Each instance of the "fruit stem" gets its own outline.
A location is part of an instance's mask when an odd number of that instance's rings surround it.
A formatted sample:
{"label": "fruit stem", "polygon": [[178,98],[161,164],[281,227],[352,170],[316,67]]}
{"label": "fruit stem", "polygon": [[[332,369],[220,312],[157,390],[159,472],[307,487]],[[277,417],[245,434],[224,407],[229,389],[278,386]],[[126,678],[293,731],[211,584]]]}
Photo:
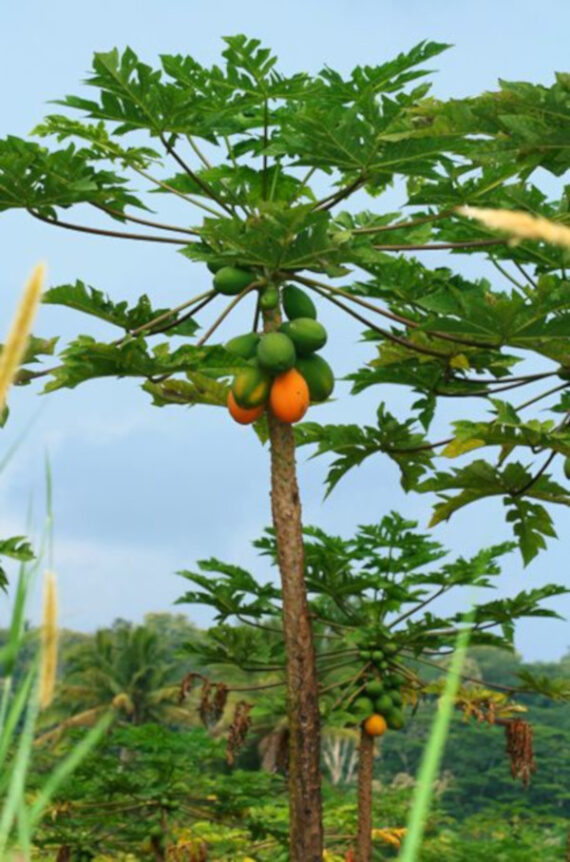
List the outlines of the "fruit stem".
{"label": "fruit stem", "polygon": [[371,862],[372,856],[372,786],[374,751],[375,739],[368,734],[362,724],[360,732],[358,779],[358,825],[356,862]]}

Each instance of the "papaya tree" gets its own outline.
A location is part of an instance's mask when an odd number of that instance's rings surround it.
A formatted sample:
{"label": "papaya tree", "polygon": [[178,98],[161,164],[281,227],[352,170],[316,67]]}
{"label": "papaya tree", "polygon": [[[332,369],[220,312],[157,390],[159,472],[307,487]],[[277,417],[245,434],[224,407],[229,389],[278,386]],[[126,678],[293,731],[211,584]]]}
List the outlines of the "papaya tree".
{"label": "papaya tree", "polygon": [[[375,452],[386,452],[401,468],[404,488],[439,493],[433,524],[448,517],[462,506],[495,495],[502,499],[527,562],[554,532],[545,503],[569,504],[570,494],[545,472],[558,454],[568,458],[569,299],[566,277],[567,252],[530,240],[512,246],[506,237],[456,211],[462,205],[516,208],[567,221],[567,198],[552,202],[528,179],[538,167],[560,177],[568,165],[569,82],[562,74],[551,87],[503,83],[499,92],[443,103],[429,97],[423,65],[447,46],[426,41],[386,63],[356,68],[346,77],[327,67],[316,75],[279,73],[275,57],[254,38],[226,37],[222,65],[207,69],[191,56],[161,56],[158,69],[143,63],[131,49],[95,54],[88,83],[95,97],[68,96],[60,102],[67,113],[50,115],[34,130],[49,146],[10,136],[0,142],[0,209],[24,208],[35,220],[68,231],[177,248],[193,264],[207,264],[215,274],[212,289],[169,308],[153,308],[145,295],[133,307],[82,282],[51,287],[44,300],[115,324],[122,333],[110,344],[81,334],[61,352],[57,366],[21,372],[21,383],[46,375],[48,392],[99,377],[139,377],[155,404],[227,406],[236,422],[252,423],[270,446],[272,511],[282,584],[290,733],[291,859],[315,862],[322,857],[319,724],[314,644],[306,597],[301,519],[292,424],[332,392],[333,373],[318,352],[327,336],[316,317],[320,304],[329,302],[362,324],[377,353],[368,367],[354,372],[354,392],[381,381],[410,387],[419,394],[412,416],[400,421],[380,406],[377,427],[307,425],[299,430],[297,441],[337,455],[329,478],[331,486],[349,468]],[[473,422],[461,411],[451,437],[441,441],[426,437],[438,403],[449,397],[486,399],[493,413],[490,422]],[[409,254],[436,251],[486,255],[504,281],[470,280],[446,268],[431,269]],[[253,301],[251,332],[224,347],[207,343],[238,303]],[[406,184],[410,214],[355,209],[365,196],[376,199],[396,181]],[[188,222],[168,223],[152,213],[149,192],[169,194],[188,207]],[[483,446],[494,450],[454,471],[433,470],[436,453],[451,458]],[[558,395],[550,405],[557,419],[540,421],[524,413],[541,399]],[[62,212],[76,207],[110,219],[107,227]],[[198,320],[225,297],[230,299],[197,338]],[[533,397],[514,405],[503,394],[530,385]],[[520,451],[537,458],[537,467],[511,459]],[[516,364],[531,359],[531,368],[519,374]],[[171,348],[171,336],[185,340]],[[53,350],[48,341],[36,353]]]}
{"label": "papaya tree", "polygon": [[[306,580],[317,654],[320,708],[326,728],[351,728],[359,732],[357,861],[368,862],[372,857],[372,801],[372,781],[375,738],[401,729],[412,719],[421,701],[440,695],[442,688],[433,671],[446,676],[445,655],[453,650],[458,633],[465,627],[465,607],[454,612],[441,611],[468,586],[479,598],[471,622],[471,645],[490,645],[512,651],[516,621],[526,617],[557,618],[557,612],[544,607],[544,602],[567,592],[564,587],[551,584],[500,599],[483,600],[483,593],[501,583],[500,558],[515,548],[513,541],[483,549],[471,558],[448,559],[448,552],[429,536],[417,531],[417,524],[393,512],[376,524],[364,525],[349,539],[312,527],[304,527]],[[179,573],[192,585],[179,601],[194,606],[202,604],[215,611],[216,626],[191,649],[214,679],[191,674],[183,688],[184,695],[195,685],[204,686],[209,702],[216,688],[253,700],[248,717],[257,726],[266,724],[271,711],[279,728],[273,747],[290,729],[279,721],[285,661],[283,598],[275,584],[260,584],[247,569],[212,558],[198,562],[198,569]],[[515,700],[517,694],[532,691],[542,694],[544,690],[535,681],[522,679],[517,687],[507,687],[470,676],[467,668],[455,705],[467,717],[505,730],[512,775],[527,785],[533,769],[532,729],[523,716],[528,708]],[[277,564],[277,543],[274,531],[270,530],[254,544]],[[249,682],[225,685],[223,681],[230,668],[242,670]],[[549,696],[560,699],[568,697],[567,687],[550,687]],[[284,769],[277,755],[270,768]],[[248,680],[252,674],[262,676],[258,684]],[[230,728],[229,747],[233,750],[235,739]]]}

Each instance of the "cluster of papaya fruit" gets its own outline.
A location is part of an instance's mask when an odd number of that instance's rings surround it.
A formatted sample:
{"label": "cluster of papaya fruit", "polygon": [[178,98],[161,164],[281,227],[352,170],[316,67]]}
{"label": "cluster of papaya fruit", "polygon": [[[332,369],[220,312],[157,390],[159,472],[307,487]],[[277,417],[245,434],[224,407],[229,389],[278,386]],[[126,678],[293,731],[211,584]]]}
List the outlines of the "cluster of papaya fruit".
{"label": "cluster of papaya fruit", "polygon": [[[282,309],[287,319],[274,330],[262,334],[251,332],[233,338],[224,345],[227,351],[246,360],[248,364],[236,374],[229,393],[227,403],[230,414],[239,424],[249,424],[261,417],[268,404],[273,414],[284,423],[291,423],[301,420],[310,403],[324,402],[333,392],[334,378],[332,370],[326,361],[317,353],[327,342],[327,330],[317,319],[316,307],[310,297],[298,287],[289,284],[284,286],[268,283],[260,286],[259,307],[266,312]],[[233,267],[224,267],[215,273],[214,284],[216,291],[227,295],[238,294],[256,279],[255,274]]]}
{"label": "cluster of papaya fruit", "polygon": [[402,687],[407,681],[399,671],[396,662],[398,647],[394,641],[385,637],[380,639],[373,634],[358,644],[359,655],[367,664],[369,672],[361,695],[352,702],[351,709],[355,716],[364,721],[364,728],[370,736],[381,736],[388,728],[398,730],[404,726]]}

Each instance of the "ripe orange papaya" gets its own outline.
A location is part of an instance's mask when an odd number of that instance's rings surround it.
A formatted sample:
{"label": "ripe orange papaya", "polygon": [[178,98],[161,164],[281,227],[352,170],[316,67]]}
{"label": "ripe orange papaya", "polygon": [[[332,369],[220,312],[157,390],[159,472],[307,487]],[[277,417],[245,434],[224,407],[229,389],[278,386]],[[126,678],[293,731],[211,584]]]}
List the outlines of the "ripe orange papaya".
{"label": "ripe orange papaya", "polygon": [[233,419],[240,424],[250,424],[260,418],[264,411],[266,405],[262,405],[249,409],[240,407],[236,402],[230,389],[227,400],[228,409]]}
{"label": "ripe orange papaya", "polygon": [[308,386],[302,375],[296,369],[292,368],[284,373],[277,376],[272,383],[270,394],[270,404],[273,414],[284,423],[293,423],[299,421],[304,415],[309,405],[310,398]]}
{"label": "ripe orange papaya", "polygon": [[388,726],[384,717],[378,714],[374,714],[369,716],[364,723],[364,728],[367,734],[374,737],[383,735],[386,731]]}

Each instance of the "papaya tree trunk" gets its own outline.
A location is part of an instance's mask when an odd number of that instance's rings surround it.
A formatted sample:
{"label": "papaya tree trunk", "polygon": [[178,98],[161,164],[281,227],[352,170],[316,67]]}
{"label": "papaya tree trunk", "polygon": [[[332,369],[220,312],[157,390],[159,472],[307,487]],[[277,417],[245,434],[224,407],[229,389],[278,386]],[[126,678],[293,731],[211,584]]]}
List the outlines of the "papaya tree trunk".
{"label": "papaya tree trunk", "polygon": [[291,426],[281,422],[269,413],[268,417],[271,449],[271,496],[273,523],[276,535],[278,562],[281,576],[284,636],[287,660],[287,693],[290,747],[289,752],[290,854],[291,862],[321,862],[323,853],[322,810],[320,783],[320,724],[315,653],[306,592],[304,572],[304,550],[301,519],[301,508],[296,474],[294,437]]}
{"label": "papaya tree trunk", "polygon": [[371,862],[372,856],[372,784],[374,751],[375,739],[365,731],[362,725],[360,735],[358,779],[358,821],[357,852],[356,856],[357,862]]}

